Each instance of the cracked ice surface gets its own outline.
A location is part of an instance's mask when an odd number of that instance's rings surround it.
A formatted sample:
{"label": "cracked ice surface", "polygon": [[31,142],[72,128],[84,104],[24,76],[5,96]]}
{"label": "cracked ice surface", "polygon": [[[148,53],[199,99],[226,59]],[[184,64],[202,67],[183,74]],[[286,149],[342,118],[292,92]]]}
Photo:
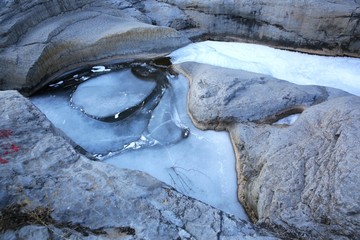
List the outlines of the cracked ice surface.
{"label": "cracked ice surface", "polygon": [[[177,122],[185,125],[190,128],[190,135],[184,140],[172,145],[158,145],[154,148],[146,148],[124,153],[106,160],[116,166],[144,171],[173,186],[178,190],[186,194],[225,211],[233,214],[243,219],[247,219],[245,214],[237,199],[236,191],[237,187],[236,181],[235,158],[229,136],[226,132],[202,131],[196,128],[192,123],[187,113],[186,99],[188,87],[188,80],[181,76],[170,80],[173,90],[173,101],[166,99],[171,97],[169,93],[160,103],[161,106],[154,111],[160,110],[165,118],[162,124],[171,123],[171,121],[167,121],[169,116],[172,116],[173,122]],[[177,111],[177,115],[171,114],[171,108],[167,107],[171,102],[175,102]],[[165,139],[170,136],[166,130],[158,135],[159,139]]]}
{"label": "cracked ice surface", "polygon": [[[150,109],[145,107],[123,121],[107,122],[99,121],[84,114],[84,112],[102,116],[126,109],[130,106],[136,104],[144,98],[143,92],[146,96],[154,87],[153,82],[147,82],[137,78],[128,70],[105,74],[88,80],[78,86],[76,90],[57,91],[32,97],[33,103],[59,128],[76,143],[92,154],[108,156],[105,161],[119,167],[144,171],[174,187],[181,192],[241,218],[248,219],[237,199],[237,189],[234,152],[228,134],[224,132],[204,131],[198,130],[192,123],[187,113],[187,107],[186,103],[188,87],[188,80],[181,76],[169,78],[169,85],[156,108]],[[124,105],[124,99],[118,95],[126,88],[130,92],[138,92]],[[134,84],[119,84],[125,79],[132,79]],[[72,94],[72,101],[76,106],[72,107],[69,100]],[[87,79],[87,75],[80,78]]]}

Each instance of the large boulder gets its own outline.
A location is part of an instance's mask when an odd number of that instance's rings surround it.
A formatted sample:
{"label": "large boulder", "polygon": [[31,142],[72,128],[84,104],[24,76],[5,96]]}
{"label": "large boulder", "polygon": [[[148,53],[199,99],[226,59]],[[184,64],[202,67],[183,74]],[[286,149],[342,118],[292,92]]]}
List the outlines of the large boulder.
{"label": "large boulder", "polygon": [[273,228],[281,228],[294,235],[306,239],[358,239],[360,235],[360,185],[358,177],[360,173],[360,133],[359,129],[360,119],[360,113],[359,108],[360,98],[356,96],[350,96],[331,100],[306,109],[292,126],[284,127],[268,125],[242,124],[233,126],[230,130],[238,160],[237,166],[239,189],[239,196],[253,212],[254,217],[258,219],[258,224],[263,224]]}
{"label": "large boulder", "polygon": [[9,239],[146,239],[238,239],[246,237],[248,239],[276,239],[268,233],[248,223],[181,194],[169,186],[142,172],[117,168],[111,165],[101,162],[92,161],[77,153],[69,143],[63,138],[42,113],[27,100],[15,91],[1,91],[0,96],[0,141],[0,239]]}
{"label": "large boulder", "polygon": [[294,48],[304,51],[316,51],[326,54],[341,54],[360,56],[360,2],[337,0],[332,1],[322,0],[308,0],[304,1],[288,0],[279,1],[263,0],[243,0],[239,1],[225,0],[204,1],[200,0],[151,0],[138,2],[133,6],[153,20],[156,24],[173,27],[181,30],[190,37],[199,37],[247,41],[258,41],[286,48]]}
{"label": "large boulder", "polygon": [[212,128],[218,130],[223,130],[227,128],[228,124],[253,122],[258,123],[272,123],[291,114],[300,113],[308,107],[325,101],[332,98],[349,95],[349,93],[334,88],[319,86],[302,86],[274,78],[267,75],[254,73],[241,70],[231,69],[193,62],[186,62],[172,66],[175,70],[187,76],[190,81],[188,108],[190,114],[197,127],[204,129]]}
{"label": "large boulder", "polygon": [[40,88],[53,79],[75,69],[110,61],[116,59],[116,61],[127,60],[135,58],[148,58],[165,54],[188,43],[187,39],[181,36],[176,30],[166,27],[159,27],[139,21],[131,16],[138,16],[141,20],[141,14],[130,14],[126,7],[107,1],[55,1],[31,0],[33,1],[9,1],[1,2],[0,18],[0,89],[21,89],[23,93],[30,94]]}
{"label": "large boulder", "polygon": [[[360,237],[360,184],[357,176],[360,174],[360,133],[358,129],[360,122],[360,98],[339,90],[326,87],[312,86],[300,86],[259,74],[195,63],[184,63],[173,66],[177,71],[186,75],[191,83],[188,100],[189,110],[195,123],[202,129],[227,129],[230,133],[237,159],[238,196],[253,220],[259,224],[273,229],[284,236],[308,239],[356,239]],[[291,125],[273,124],[278,120],[294,113],[302,113],[296,122]]]}

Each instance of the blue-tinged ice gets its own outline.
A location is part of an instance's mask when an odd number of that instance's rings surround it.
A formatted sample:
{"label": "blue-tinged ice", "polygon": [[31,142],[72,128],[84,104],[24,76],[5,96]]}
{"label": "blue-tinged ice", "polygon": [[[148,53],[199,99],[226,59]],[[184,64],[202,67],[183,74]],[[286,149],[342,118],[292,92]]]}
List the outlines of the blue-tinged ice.
{"label": "blue-tinged ice", "polygon": [[280,119],[274,123],[272,124],[275,125],[293,125],[300,116],[302,114],[294,114],[290,115],[281,119]]}
{"label": "blue-tinged ice", "polygon": [[[64,132],[75,142],[89,152],[97,156],[103,156],[106,162],[113,164],[119,167],[140,170],[148,173],[172,186],[181,192],[244,219],[247,217],[237,198],[237,189],[234,152],[228,134],[224,132],[202,131],[196,128],[187,114],[187,104],[188,80],[181,76],[169,78],[170,83],[168,88],[155,109],[151,110],[145,108],[140,110],[130,117],[118,122],[102,122],[85,115],[82,111],[71,106],[69,100],[69,92],[56,92],[51,94],[38,96],[32,98],[33,103],[40,108],[54,124]],[[111,91],[119,86],[116,84],[129,78],[130,71],[106,74],[83,83],[77,88],[76,103],[92,114],[104,115],[119,110],[118,105],[122,106],[122,102],[117,100],[118,91]],[[103,105],[110,103],[114,108],[103,109]],[[131,104],[136,104],[139,98],[135,101],[128,99]],[[132,83],[143,80],[133,78]],[[130,84],[129,91],[135,87]],[[147,93],[151,88],[143,89]],[[103,92],[99,95],[100,88]]]}
{"label": "blue-tinged ice", "polygon": [[114,115],[142,102],[153,90],[156,85],[156,81],[148,81],[142,80],[134,76],[129,69],[124,71],[115,72],[102,75],[88,80],[78,86],[72,97],[72,104],[88,114],[99,117],[103,117],[111,115]]}
{"label": "blue-tinged ice", "polygon": [[[229,213],[233,214],[243,219],[248,219],[237,198],[237,186],[235,161],[235,157],[228,133],[224,132],[206,131],[199,130],[193,125],[191,120],[187,113],[187,102],[188,80],[182,76],[170,80],[171,86],[175,96],[168,94],[160,103],[168,106],[160,106],[160,110],[154,110],[162,114],[164,122],[157,120],[155,126],[159,126],[159,132],[153,137],[158,136],[159,143],[152,148],[143,148],[136,151],[128,151],[108,159],[106,161],[120,167],[144,171],[171,185],[181,192],[189,196],[193,197]],[[180,129],[185,126],[189,128],[188,135],[181,142],[176,138],[181,134]],[[167,139],[171,141],[176,140],[176,144],[162,144],[161,139]],[[176,137],[172,139],[168,136],[169,133],[174,134]],[[171,118],[173,123],[166,126]],[[176,109],[176,112],[171,112],[171,109]]]}

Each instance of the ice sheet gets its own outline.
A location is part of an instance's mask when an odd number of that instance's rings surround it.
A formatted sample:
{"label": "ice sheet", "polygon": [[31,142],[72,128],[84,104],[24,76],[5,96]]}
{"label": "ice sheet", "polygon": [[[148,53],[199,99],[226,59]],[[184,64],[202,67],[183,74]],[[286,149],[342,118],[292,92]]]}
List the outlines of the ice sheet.
{"label": "ice sheet", "polygon": [[294,114],[289,116],[288,116],[284,118],[280,119],[274,123],[272,124],[275,125],[293,125],[298,118],[299,118],[301,114]]}
{"label": "ice sheet", "polygon": [[[224,132],[202,131],[195,128],[188,115],[186,102],[188,89],[188,81],[183,76],[170,78],[170,86],[166,91],[157,107],[151,111],[144,109],[128,119],[118,122],[111,123],[98,121],[85,115],[76,108],[72,108],[69,101],[71,91],[59,92],[32,97],[32,102],[42,110],[52,122],[78,144],[91,153],[109,156],[105,161],[119,167],[141,170],[150,174],[167,183],[186,195],[191,196],[243,219],[248,219],[237,199],[237,189],[235,165],[235,157],[228,134]],[[85,102],[90,103],[86,109],[91,109],[92,114],[103,111],[103,105],[113,101],[115,109],[119,106],[116,97],[119,91],[112,91],[113,83],[117,84],[120,76],[125,78],[126,74],[116,74],[110,73],[87,81],[79,86],[77,91],[84,90],[77,96],[84,106],[84,97],[89,98]],[[88,87],[95,87],[89,91]],[[133,84],[129,88],[134,88]]]}
{"label": "ice sheet", "polygon": [[73,94],[72,101],[73,104],[87,113],[94,116],[103,117],[116,114],[125,110],[141,102],[149,95],[156,85],[156,81],[145,81],[135,77],[131,72],[131,70],[126,70],[102,75],[88,80],[80,85]]}
{"label": "ice sheet", "polygon": [[[237,189],[235,165],[235,158],[231,143],[228,134],[224,132],[206,131],[202,131],[196,128],[192,123],[187,113],[186,98],[188,86],[188,80],[181,76],[171,80],[172,87],[176,97],[174,97],[178,116],[178,124],[189,127],[190,133],[188,137],[182,141],[168,145],[160,144],[150,149],[147,148],[128,152],[115,156],[106,161],[120,167],[144,171],[173,186],[180,191],[186,194],[239,217],[243,219],[247,219],[246,214],[237,199]],[[168,134],[166,129],[163,134]],[[164,103],[170,103],[168,100]]]}
{"label": "ice sheet", "polygon": [[42,111],[55,126],[61,129],[64,133],[78,144],[91,153],[103,155],[113,151],[121,150],[125,144],[138,139],[146,127],[149,119],[135,117],[126,121],[113,123],[106,123],[95,120],[83,114],[79,111],[71,107],[69,101],[69,93],[55,93],[51,95],[40,95],[31,98],[32,102]]}
{"label": "ice sheet", "polygon": [[[188,195],[247,220],[246,215],[237,200],[237,190],[235,166],[235,158],[228,134],[224,132],[202,131],[195,128],[187,114],[186,99],[188,88],[188,81],[183,77],[169,79],[172,88],[167,89],[158,106],[153,110],[144,109],[124,121],[111,123],[100,122],[85,115],[77,109],[72,108],[69,101],[71,91],[59,92],[32,97],[33,103],[40,108],[55,125],[66,133],[70,138],[90,152],[103,154],[120,151],[119,155],[112,155],[106,161],[119,167],[142,170],[173,186],[178,190]],[[232,68],[237,68],[266,74],[300,84],[316,84],[336,87],[359,95],[360,59],[323,57],[279,50],[252,44],[209,42],[209,41],[190,45],[171,53],[174,62],[194,61]],[[123,99],[119,92],[130,93],[125,88],[134,89],[134,85],[130,84],[122,90],[125,85],[118,86],[118,78],[133,78],[128,70],[121,73],[110,73],[84,83],[73,96],[73,100],[79,106],[94,114],[102,115],[111,114],[118,111],[119,103],[123,103]],[[135,104],[143,97],[140,90],[134,99],[126,99],[128,106]],[[279,121],[284,124],[292,124],[298,116],[291,116]],[[104,72],[108,68],[95,66],[92,70]],[[145,95],[153,86],[143,89]],[[133,79],[132,83],[143,80]],[[90,95],[90,99],[85,98]]]}
{"label": "ice sheet", "polygon": [[255,44],[239,43],[208,41],[191,44],[170,54],[173,63],[179,63],[188,61],[192,61],[230,68],[244,70],[268,75],[302,85],[317,85],[328,86],[341,89],[356,95],[360,95],[360,59],[347,57],[330,57],[313,55],[276,49],[269,47]]}

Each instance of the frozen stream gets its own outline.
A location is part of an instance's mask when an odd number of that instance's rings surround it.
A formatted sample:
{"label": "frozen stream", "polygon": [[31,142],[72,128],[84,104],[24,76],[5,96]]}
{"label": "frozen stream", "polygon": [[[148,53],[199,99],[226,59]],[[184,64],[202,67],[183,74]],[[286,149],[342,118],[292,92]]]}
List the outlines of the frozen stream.
{"label": "frozen stream", "polygon": [[[236,197],[236,187],[235,158],[228,134],[224,132],[202,131],[195,128],[187,114],[186,103],[188,80],[181,76],[173,76],[160,68],[150,64],[139,63],[96,66],[90,69],[85,69],[59,80],[57,84],[52,84],[47,90],[30,99],[60,129],[87,152],[102,160],[120,167],[144,171],[174,187],[179,191],[239,217],[243,219],[248,219]],[[360,96],[360,59],[333,57],[324,57],[279,50],[263,46],[250,44],[213,42],[208,41],[189,45],[172,53],[170,57],[174,63],[193,61],[231,68],[241,69],[266,74],[299,84],[315,84],[336,87]],[[279,123],[292,124],[298,116],[294,116]]]}
{"label": "frozen stream", "polygon": [[[148,64],[135,64],[116,68],[96,66],[80,74],[75,74],[52,85],[46,92],[33,97],[32,102],[59,128],[68,136],[89,153],[98,158],[119,167],[144,171],[174,187],[181,192],[244,219],[248,219],[237,199],[236,185],[235,158],[228,134],[224,132],[202,131],[194,127],[187,113],[187,103],[188,80],[182,76],[173,76]],[[149,73],[155,77],[138,77],[139,72],[144,75]],[[131,114],[125,113],[133,109]],[[139,109],[133,108],[140,105]]]}

